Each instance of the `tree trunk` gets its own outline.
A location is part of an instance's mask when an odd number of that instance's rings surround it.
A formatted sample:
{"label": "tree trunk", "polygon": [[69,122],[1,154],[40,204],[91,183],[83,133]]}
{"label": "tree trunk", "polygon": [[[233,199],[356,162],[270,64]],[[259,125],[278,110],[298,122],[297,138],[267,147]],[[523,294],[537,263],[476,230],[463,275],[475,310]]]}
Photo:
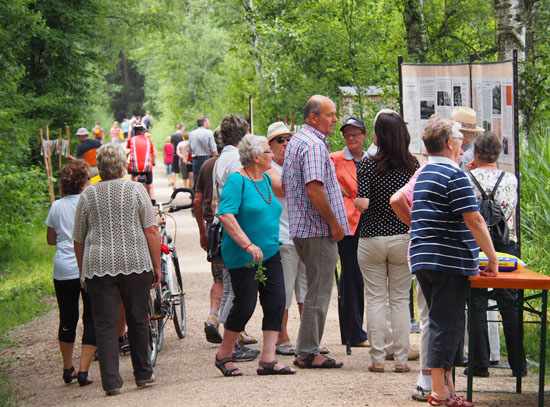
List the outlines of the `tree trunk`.
{"label": "tree trunk", "polygon": [[403,18],[406,30],[408,56],[417,60],[415,61],[421,63],[425,61],[427,47],[426,44],[426,37],[424,21],[422,10],[422,0],[404,0]]}
{"label": "tree trunk", "polygon": [[497,36],[498,60],[503,60],[512,59],[514,49],[518,49],[518,59],[524,59],[525,53],[525,14],[526,16],[525,4],[523,0],[494,0],[494,4],[497,21]]}

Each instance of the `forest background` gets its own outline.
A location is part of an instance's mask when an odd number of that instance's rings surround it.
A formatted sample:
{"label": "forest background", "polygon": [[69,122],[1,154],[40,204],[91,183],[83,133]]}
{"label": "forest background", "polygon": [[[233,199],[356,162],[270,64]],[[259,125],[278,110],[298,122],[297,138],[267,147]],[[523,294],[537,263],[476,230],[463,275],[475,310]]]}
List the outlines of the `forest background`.
{"label": "forest background", "polygon": [[[113,121],[150,110],[156,120],[152,131],[159,150],[180,121],[191,131],[199,114],[207,114],[214,126],[228,113],[248,114],[249,94],[254,100],[254,133],[264,135],[268,124],[279,119],[302,123],[302,107],[311,94],[324,94],[338,101],[340,86],[354,86],[358,91],[355,114],[368,122],[370,136],[372,118],[380,107],[397,107],[398,87],[398,54],[407,62],[438,63],[467,62],[471,54],[477,62],[510,59],[512,50],[518,49],[520,58],[521,174],[522,216],[522,257],[533,269],[550,275],[550,142],[550,38],[547,34],[550,23],[550,0],[139,0],[0,0],[0,211],[0,309],[5,317],[0,325],[2,341],[10,327],[25,320],[21,315],[33,300],[51,292],[51,251],[45,245],[43,222],[49,206],[45,172],[40,152],[39,129],[48,125],[57,136],[57,129],[69,125],[72,135],[79,126],[90,128],[99,120],[107,134]],[[369,103],[366,96],[369,85],[386,90],[380,103]],[[331,137],[332,148],[341,148],[339,133]]]}

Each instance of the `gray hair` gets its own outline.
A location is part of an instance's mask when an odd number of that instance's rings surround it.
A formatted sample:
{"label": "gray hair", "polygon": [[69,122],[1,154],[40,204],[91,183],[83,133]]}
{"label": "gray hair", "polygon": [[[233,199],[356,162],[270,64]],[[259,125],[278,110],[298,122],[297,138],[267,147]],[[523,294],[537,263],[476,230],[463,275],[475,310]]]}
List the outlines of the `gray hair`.
{"label": "gray hair", "polygon": [[124,174],[126,167],[126,153],[122,148],[112,143],[106,143],[97,150],[96,157],[98,171],[102,179],[115,178],[121,178]]}
{"label": "gray hair", "polygon": [[259,136],[250,134],[243,137],[237,146],[241,163],[245,167],[253,164],[254,162],[253,158],[259,156],[263,154],[265,150],[265,144],[267,144],[267,138],[263,136]]}
{"label": "gray hair", "polygon": [[310,99],[306,104],[304,107],[304,118],[303,116],[304,123],[309,123],[310,115],[312,113],[316,115],[318,117],[321,111],[321,103],[317,100],[316,99],[312,100]]}
{"label": "gray hair", "polygon": [[501,140],[495,133],[491,132],[486,132],[478,136],[474,143],[474,156],[488,163],[495,163],[498,159],[502,150],[502,144]]}
{"label": "gray hair", "polygon": [[441,117],[434,113],[430,118],[424,130],[422,138],[427,151],[430,154],[437,154],[442,152],[445,148],[445,144],[450,137],[456,137],[461,135],[458,129],[461,126],[457,122],[451,119]]}

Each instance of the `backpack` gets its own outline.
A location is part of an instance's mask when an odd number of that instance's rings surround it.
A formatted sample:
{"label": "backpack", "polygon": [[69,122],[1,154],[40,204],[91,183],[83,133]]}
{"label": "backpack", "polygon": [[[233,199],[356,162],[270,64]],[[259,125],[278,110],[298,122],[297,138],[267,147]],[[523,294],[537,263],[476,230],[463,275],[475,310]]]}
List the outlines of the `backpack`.
{"label": "backpack", "polygon": [[467,172],[481,194],[482,199],[478,201],[480,213],[486,222],[490,235],[496,250],[500,247],[505,246],[509,244],[509,230],[507,220],[500,204],[494,200],[494,197],[499,185],[505,174],[503,170],[488,196],[485,191],[471,172]]}

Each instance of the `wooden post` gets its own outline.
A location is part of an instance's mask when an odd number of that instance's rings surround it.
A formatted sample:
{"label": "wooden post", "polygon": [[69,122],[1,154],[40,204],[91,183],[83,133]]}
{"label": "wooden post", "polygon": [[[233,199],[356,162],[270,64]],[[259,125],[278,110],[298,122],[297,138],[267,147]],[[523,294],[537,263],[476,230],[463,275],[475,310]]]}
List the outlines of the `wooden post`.
{"label": "wooden post", "polygon": [[52,204],[55,200],[53,184],[51,177],[51,175],[48,162],[48,153],[44,144],[43,130],[40,127],[40,138],[42,151],[44,158],[45,164],[50,196],[50,203]]}
{"label": "wooden post", "polygon": [[66,155],[70,155],[70,127],[68,126],[65,127],[66,131],[67,148],[67,152]]}
{"label": "wooden post", "polygon": [[[59,166],[59,174],[61,174],[62,166],[62,140],[63,142],[62,135],[62,130],[60,127],[59,129],[58,146]],[[61,183],[58,181],[59,195],[60,199],[62,196]]]}

